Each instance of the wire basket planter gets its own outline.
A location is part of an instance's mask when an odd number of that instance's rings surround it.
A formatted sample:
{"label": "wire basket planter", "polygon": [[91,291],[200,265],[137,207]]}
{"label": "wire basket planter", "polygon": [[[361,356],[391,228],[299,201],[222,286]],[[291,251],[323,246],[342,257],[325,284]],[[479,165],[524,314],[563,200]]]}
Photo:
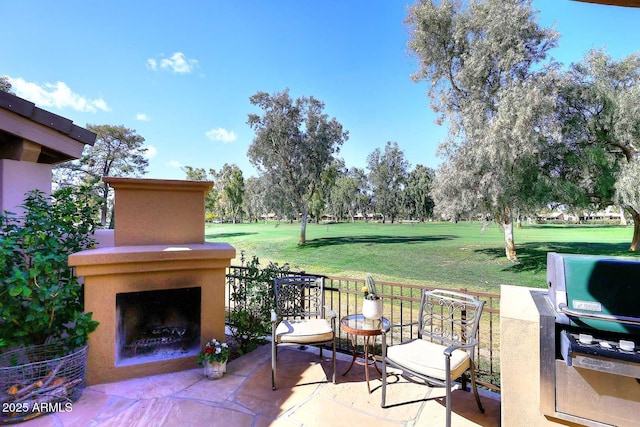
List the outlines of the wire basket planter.
{"label": "wire basket planter", "polygon": [[6,424],[26,421],[44,413],[53,412],[66,409],[70,411],[70,404],[78,400],[83,392],[86,374],[86,364],[88,349],[88,344],[64,356],[60,356],[61,350],[60,344],[55,343],[22,348],[10,351],[0,355],[0,424]]}

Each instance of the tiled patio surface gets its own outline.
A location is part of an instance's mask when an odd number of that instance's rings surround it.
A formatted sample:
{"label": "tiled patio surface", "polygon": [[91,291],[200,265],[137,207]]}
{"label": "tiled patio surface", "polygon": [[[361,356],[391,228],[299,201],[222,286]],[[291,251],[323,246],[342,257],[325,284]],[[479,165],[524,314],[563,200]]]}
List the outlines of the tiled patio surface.
{"label": "tiled patio surface", "polygon": [[[29,427],[124,426],[222,426],[226,427],[297,426],[376,426],[443,426],[445,418],[444,400],[436,397],[444,395],[444,389],[433,389],[390,377],[390,381],[398,381],[388,387],[387,400],[388,404],[434,397],[430,400],[422,400],[385,409],[380,408],[381,382],[372,367],[371,395],[367,393],[363,366],[356,366],[345,376],[341,376],[350,363],[343,357],[339,357],[337,384],[325,382],[331,374],[330,352],[325,351],[322,364],[315,348],[313,353],[285,347],[279,351],[278,389],[272,392],[270,381],[270,347],[266,345],[249,354],[230,362],[225,376],[219,380],[203,379],[202,368],[126,381],[87,387],[80,400],[74,403],[71,412],[46,415],[20,424]],[[472,393],[457,390],[453,394],[453,426],[500,426],[500,403],[489,395],[480,395],[486,412],[479,413]]]}

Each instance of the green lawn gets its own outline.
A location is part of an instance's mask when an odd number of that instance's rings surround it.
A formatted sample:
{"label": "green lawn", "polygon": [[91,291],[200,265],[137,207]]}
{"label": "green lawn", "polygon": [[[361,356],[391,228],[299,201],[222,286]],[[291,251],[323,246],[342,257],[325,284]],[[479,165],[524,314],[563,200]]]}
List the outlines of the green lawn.
{"label": "green lawn", "polygon": [[[234,246],[239,255],[242,250],[248,257],[256,255],[264,266],[270,261],[290,264],[292,269],[344,277],[363,278],[366,273],[372,273],[376,279],[407,283],[438,284],[449,287],[463,287],[474,290],[498,293],[501,284],[540,287],[545,286],[546,264],[546,252],[551,251],[574,253],[617,255],[629,255],[628,248],[633,232],[631,227],[609,226],[553,226],[527,225],[514,231],[520,264],[513,264],[505,259],[503,244],[503,233],[495,223],[483,232],[480,223],[379,224],[375,223],[309,224],[307,228],[307,245],[297,246],[300,225],[270,222],[266,224],[206,224],[206,240],[226,242]],[[238,258],[232,263],[240,264]]]}

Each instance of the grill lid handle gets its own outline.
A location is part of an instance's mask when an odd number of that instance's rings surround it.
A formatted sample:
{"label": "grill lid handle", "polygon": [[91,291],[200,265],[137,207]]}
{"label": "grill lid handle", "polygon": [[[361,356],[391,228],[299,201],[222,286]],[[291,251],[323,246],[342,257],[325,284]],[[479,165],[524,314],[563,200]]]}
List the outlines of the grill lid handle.
{"label": "grill lid handle", "polygon": [[558,305],[558,309],[563,313],[570,317],[574,317],[613,322],[630,325],[636,326],[640,326],[640,318],[635,317],[601,314],[597,314],[580,310],[571,309],[565,304],[562,303]]}

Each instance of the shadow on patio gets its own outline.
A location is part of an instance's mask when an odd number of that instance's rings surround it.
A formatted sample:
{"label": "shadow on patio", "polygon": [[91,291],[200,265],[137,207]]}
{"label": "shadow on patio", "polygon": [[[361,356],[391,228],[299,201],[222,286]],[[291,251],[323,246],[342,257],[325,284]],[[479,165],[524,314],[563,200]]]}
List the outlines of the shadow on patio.
{"label": "shadow on patio", "polygon": [[[337,384],[326,383],[331,371],[330,351],[323,352],[324,359],[320,365],[317,348],[308,353],[292,348],[279,349],[278,389],[272,392],[270,381],[270,346],[266,345],[253,352],[230,362],[223,379],[212,381],[203,378],[201,368],[114,383],[97,385],[86,388],[80,400],[74,403],[71,412],[46,415],[24,423],[27,427],[124,426],[255,426],[377,426],[444,426],[445,413],[444,400],[436,397],[444,395],[444,390],[420,386],[390,377],[391,384],[388,388],[388,404],[422,399],[432,396],[437,398],[381,409],[380,404],[380,379],[371,380],[372,394],[367,393],[363,366],[355,366],[347,376],[342,376],[349,364],[345,357],[339,357]],[[481,396],[486,412],[482,415],[478,410],[472,393],[456,390],[453,397],[453,426],[500,426],[500,402],[487,395]]]}

